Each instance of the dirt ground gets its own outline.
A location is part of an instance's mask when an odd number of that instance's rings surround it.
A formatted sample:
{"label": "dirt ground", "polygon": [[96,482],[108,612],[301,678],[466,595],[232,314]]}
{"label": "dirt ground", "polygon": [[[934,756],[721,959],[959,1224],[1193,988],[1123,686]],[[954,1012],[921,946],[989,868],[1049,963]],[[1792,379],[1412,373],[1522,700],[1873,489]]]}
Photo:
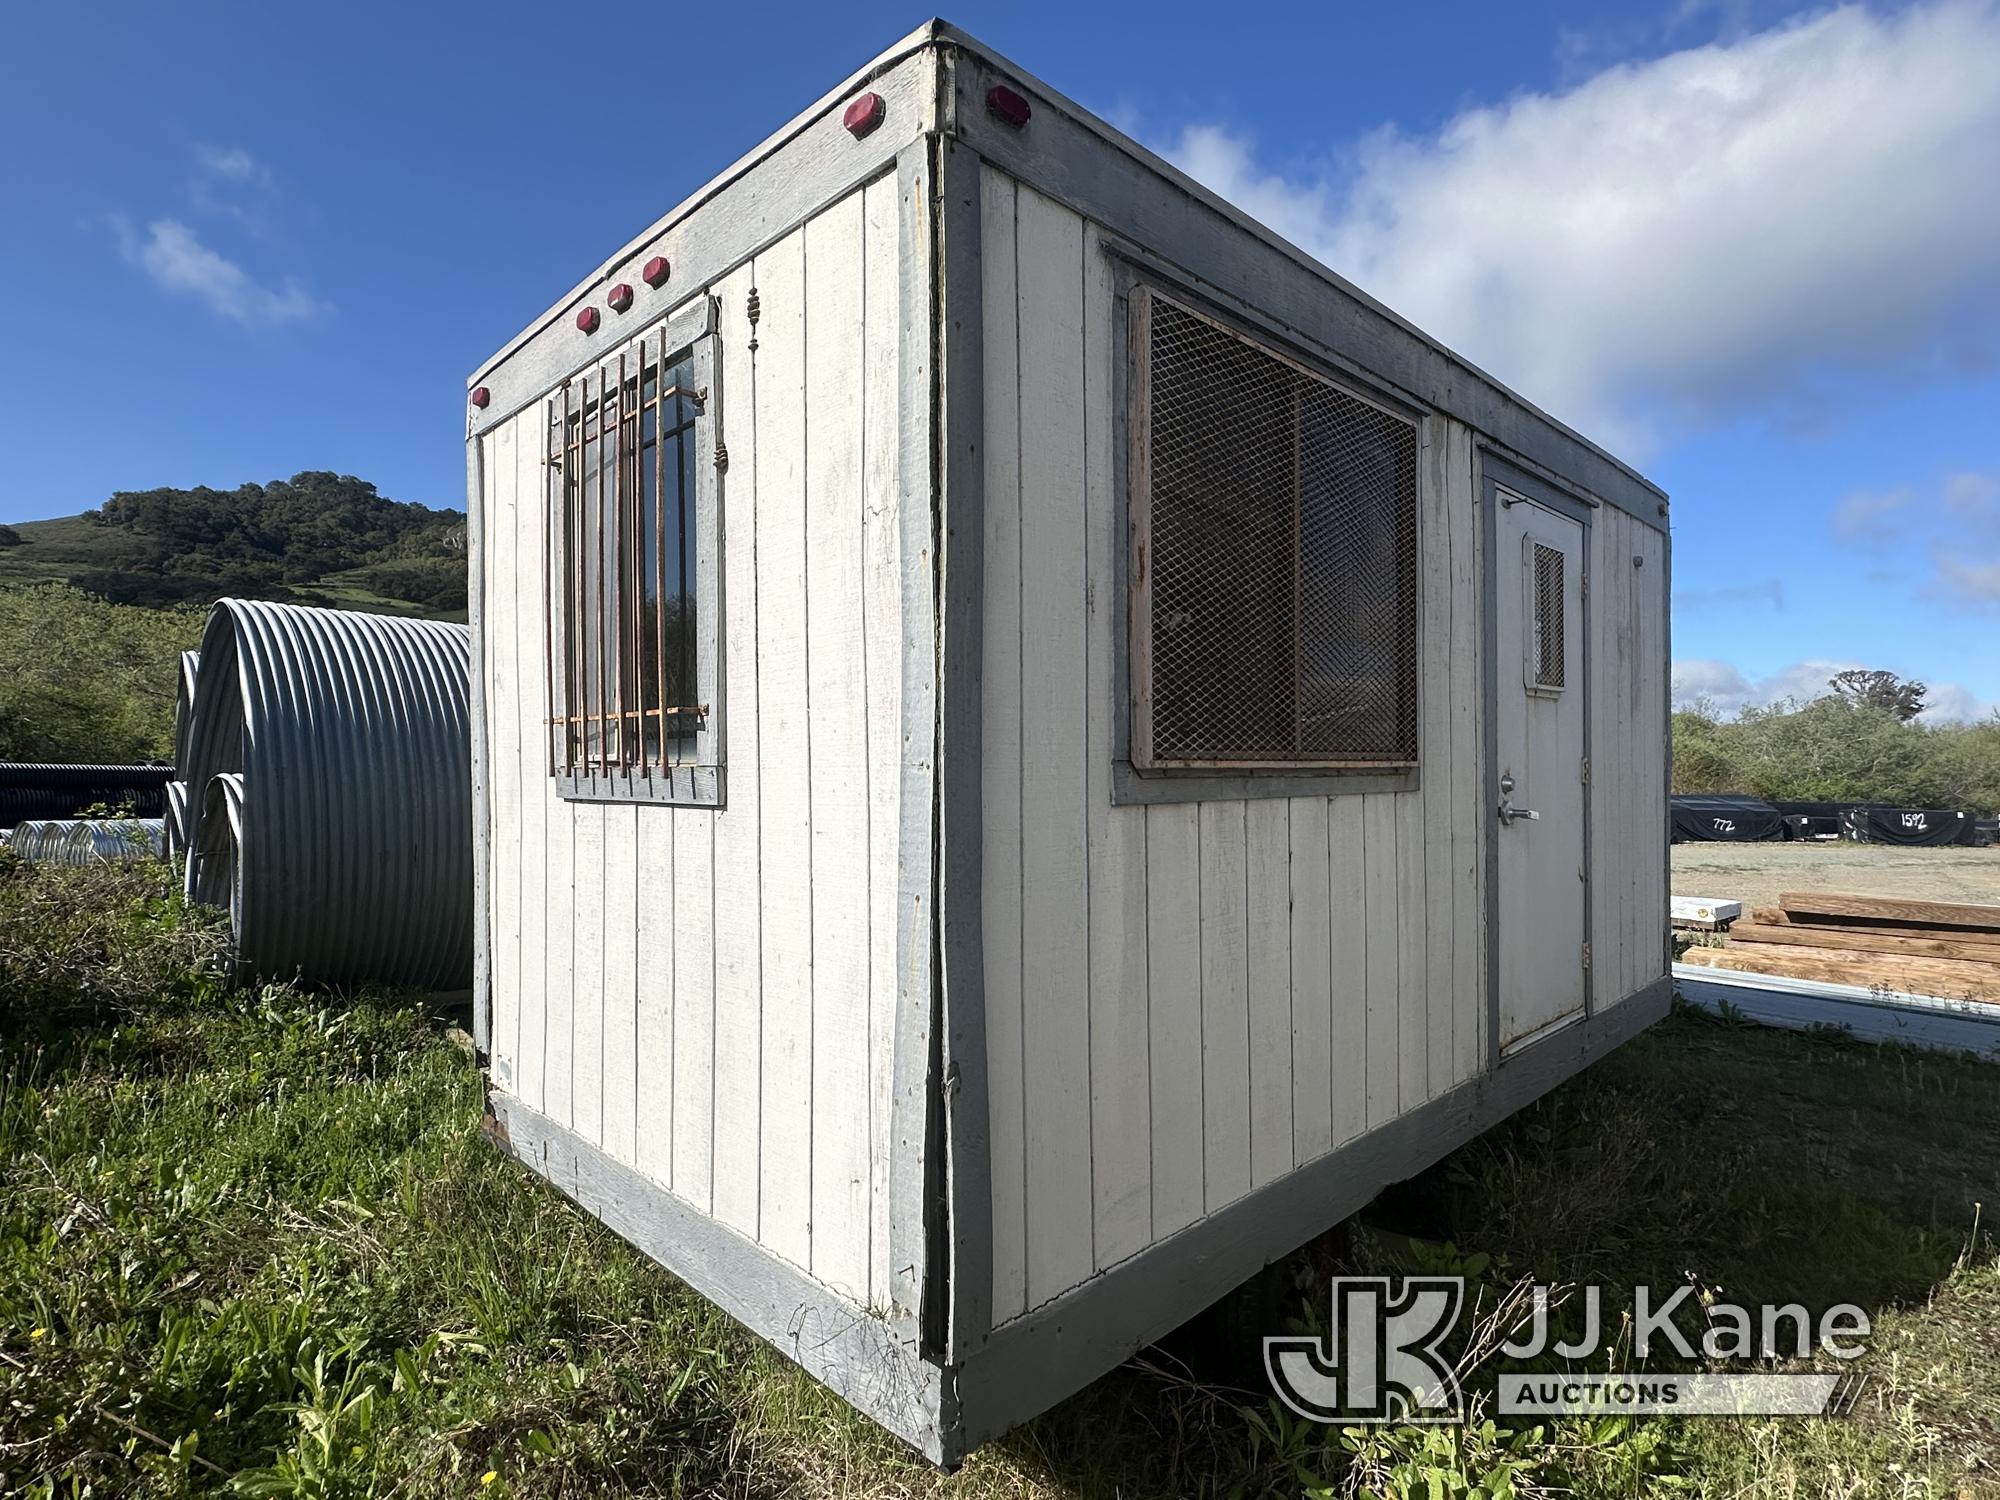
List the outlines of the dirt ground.
{"label": "dirt ground", "polygon": [[1672,846],[1672,894],[1741,901],[1746,912],[1757,905],[1775,905],[1782,890],[1837,890],[1874,895],[2000,904],[2000,846],[1982,849],[1955,846],[1935,848],[1827,842],[1722,843],[1692,842]]}

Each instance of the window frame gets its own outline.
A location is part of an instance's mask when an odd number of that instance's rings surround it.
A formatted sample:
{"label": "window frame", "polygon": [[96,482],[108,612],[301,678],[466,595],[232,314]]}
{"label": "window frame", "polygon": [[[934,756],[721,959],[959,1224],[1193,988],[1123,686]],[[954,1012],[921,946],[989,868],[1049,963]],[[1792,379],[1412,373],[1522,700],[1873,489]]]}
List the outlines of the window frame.
{"label": "window frame", "polygon": [[[653,803],[718,809],[725,805],[722,530],[725,449],[720,439],[724,405],[718,353],[718,307],[714,297],[705,294],[632,335],[575,373],[544,400],[543,419],[549,439],[548,480],[542,495],[544,531],[544,703],[550,777],[561,800],[584,802]],[[698,718],[690,751],[661,765],[569,765],[561,731],[567,711],[565,692],[571,664],[566,610],[575,565],[566,552],[566,457],[558,436],[565,430],[572,387],[581,381],[617,381],[622,360],[636,359],[636,379],[642,389],[648,349],[664,368],[686,361],[699,401],[692,426],[694,483],[690,520],[693,530],[695,608],[692,621],[695,699],[708,710]],[[625,423],[619,422],[622,473]],[[610,661],[622,664],[625,641]]]}
{"label": "window frame", "polygon": [[1415,537],[1415,714],[1420,734],[1427,683],[1422,668],[1428,604],[1422,554],[1428,539],[1424,518],[1426,487],[1432,481],[1422,457],[1434,438],[1434,415],[1390,391],[1353,364],[1248,306],[1207,287],[1197,292],[1178,271],[1139,248],[1105,236],[1099,247],[1113,262],[1112,337],[1114,554],[1125,562],[1116,574],[1121,595],[1114,613],[1113,690],[1121,700],[1113,718],[1112,803],[1124,805],[1411,791],[1421,786],[1423,744],[1408,761],[1261,763],[1236,762],[1147,764],[1141,726],[1150,727],[1147,656],[1150,650],[1148,422],[1150,299],[1163,298],[1303,373],[1414,427],[1417,446]]}

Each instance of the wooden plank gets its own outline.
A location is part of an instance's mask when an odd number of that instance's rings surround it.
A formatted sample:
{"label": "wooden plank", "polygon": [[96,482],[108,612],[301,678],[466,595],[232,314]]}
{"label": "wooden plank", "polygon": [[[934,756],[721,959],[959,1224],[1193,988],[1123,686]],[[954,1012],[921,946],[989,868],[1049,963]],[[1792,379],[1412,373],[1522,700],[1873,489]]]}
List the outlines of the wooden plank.
{"label": "wooden plank", "polygon": [[475,704],[484,721],[480,740],[473,745],[474,756],[484,755],[474,812],[485,855],[475,877],[484,917],[477,940],[483,939],[489,1012],[485,1042],[498,1078],[518,1039],[520,878],[518,760],[520,673],[514,657],[513,586],[520,423],[509,423],[484,442],[483,493],[476,495],[480,608],[477,662],[483,685]]}
{"label": "wooden plank", "polygon": [[1248,1009],[1247,835],[1244,802],[1228,801],[1199,803],[1202,1087],[1201,1091],[1205,1211],[1213,1214],[1251,1188]]}
{"label": "wooden plank", "polygon": [[1419,938],[1424,950],[1423,984],[1426,1042],[1425,1099],[1442,1093],[1456,1081],[1455,1031],[1458,1006],[1452,950],[1456,905],[1463,879],[1453,860],[1450,634],[1455,603],[1451,587],[1451,546],[1448,510],[1448,445],[1440,421],[1425,424],[1420,458],[1421,642],[1419,689],[1419,753],[1423,769],[1419,790],[1412,795],[1423,845],[1423,897]]}
{"label": "wooden plank", "polygon": [[664,1186],[673,1186],[674,1046],[675,816],[669,808],[641,808],[635,833],[636,911],[634,917],[637,956],[635,1094],[635,1163],[642,1172]]}
{"label": "wooden plank", "polygon": [[1399,1113],[1417,1107],[1428,1095],[1429,1035],[1426,840],[1421,792],[1394,794],[1397,855],[1395,932],[1398,948],[1397,1018],[1398,1048],[1397,1092]]}
{"label": "wooden plank", "polygon": [[812,907],[805,538],[806,534],[804,365],[805,279],[802,233],[794,233],[759,256],[756,265],[760,303],[755,398],[757,458],[756,540],[758,601],[759,795],[762,883],[763,1064],[760,1242],[801,1268],[810,1265],[812,1129]]}
{"label": "wooden plank", "polygon": [[1145,1248],[1152,1240],[1147,948],[1147,818],[1144,808],[1110,805],[1116,717],[1127,702],[1127,685],[1115,668],[1116,610],[1124,555],[1126,508],[1115,486],[1113,385],[1114,355],[1112,262],[1086,241],[1083,252],[1084,434],[1087,587],[1086,656],[1090,938],[1091,1130],[1096,1262],[1107,1267]]}
{"label": "wooden plank", "polygon": [[1692,948],[1682,960],[1703,967],[1777,975],[1846,985],[1880,987],[1900,992],[1948,998],[2000,1001],[2000,971],[1988,963],[1965,963],[1944,959],[1891,957],[1862,951],[1752,944],[1744,947]]}
{"label": "wooden plank", "polygon": [[673,956],[672,1185],[675,1192],[705,1212],[712,1208],[715,1051],[714,958],[714,815],[706,810],[672,809],[674,870],[673,891]]}
{"label": "wooden plank", "polygon": [[747,299],[757,276],[752,262],[718,285],[721,404],[717,413],[730,463],[721,477],[723,500],[724,603],[721,648],[731,707],[723,728],[728,798],[714,820],[715,978],[715,1075],[713,1212],[718,1219],[754,1240],[758,1237],[763,1005],[758,651],[757,448],[755,377]]}
{"label": "wooden plank", "polygon": [[1283,799],[1259,799],[1245,805],[1248,936],[1247,946],[1250,1145],[1251,1184],[1258,1187],[1288,1172],[1294,1164],[1291,960],[1290,803]]}
{"label": "wooden plank", "polygon": [[1016,275],[1016,192],[1012,179],[988,170],[981,175],[983,374],[986,453],[981,692],[983,823],[981,878],[992,1214],[992,1316],[996,1325],[1026,1310],[1027,1258],[1023,1044],[1022,809],[1021,500]]}
{"label": "wooden plank", "polygon": [[521,893],[515,1027],[507,1041],[513,1071],[499,1080],[526,1101],[539,1101],[546,993],[548,803],[552,800],[544,722],[548,715],[543,619],[547,604],[542,558],[542,534],[547,501],[546,426],[538,405],[522,416],[526,426],[517,445],[516,556],[511,608],[516,642],[516,660],[527,675],[515,708],[521,731],[517,741],[516,864]]}
{"label": "wooden plank", "polygon": [[1449,818],[1452,831],[1452,877],[1455,889],[1452,948],[1454,1027],[1454,1079],[1462,1083],[1485,1072],[1488,992],[1484,948],[1486,926],[1485,839],[1493,824],[1484,796],[1482,683],[1483,575],[1480,562],[1481,526],[1471,431],[1456,421],[1448,423],[1448,516],[1451,547],[1451,691],[1452,791]]}
{"label": "wooden plank", "polygon": [[572,1128],[591,1144],[601,1146],[604,1138],[603,1091],[604,1067],[603,1033],[605,936],[606,932],[604,849],[607,806],[601,803],[573,804],[575,834],[572,980]]}
{"label": "wooden plank", "polygon": [[1953,940],[1941,937],[1919,937],[1883,934],[1858,927],[1834,930],[1784,924],[1738,923],[1729,930],[1730,943],[1744,942],[1868,952],[1913,957],[1928,957],[2000,965],[2000,940],[1988,942]]}
{"label": "wooden plank", "polygon": [[1750,915],[1760,924],[1783,925],[1835,933],[1865,932],[1885,936],[1931,938],[1946,938],[1959,943],[2000,944],[2000,932],[1988,932],[1967,928],[1882,923],[1864,918],[1795,916],[1779,907],[1756,907]]}
{"label": "wooden plank", "polygon": [[1329,799],[1302,796],[1288,802],[1290,930],[1290,962],[1293,1155],[1296,1162],[1307,1162],[1334,1145],[1331,1080],[1333,1076],[1332,908],[1329,849]]}
{"label": "wooden plank", "polygon": [[603,1087],[604,1151],[621,1162],[637,1163],[636,1069],[637,1057],[638,942],[637,907],[642,889],[638,875],[637,820],[659,810],[632,806],[606,806],[605,818]]}
{"label": "wooden plank", "polygon": [[1332,1141],[1336,1146],[1361,1134],[1368,1127],[1368,1029],[1369,977],[1365,840],[1365,798],[1346,796],[1331,799],[1328,805],[1329,989],[1329,1050],[1328,1091]]}
{"label": "wooden plank", "polygon": [[1927,925],[1968,929],[2000,934],[2000,904],[1960,903],[1874,896],[1855,893],[1820,891],[1782,892],[1778,902],[1787,913],[1874,919],[1897,925]]}
{"label": "wooden plank", "polygon": [[1397,1115],[1400,1080],[1399,979],[1400,948],[1397,804],[1395,793],[1369,794],[1363,799],[1362,890],[1366,935],[1365,1072],[1366,1124],[1371,1129]]}
{"label": "wooden plank", "polygon": [[1017,199],[1017,313],[1019,330],[1021,551],[1020,642],[1023,699],[1035,707],[1022,752],[1023,1004],[1029,1303],[1036,1306],[1087,1278],[1094,1268],[1090,1133],[1089,922],[1086,785],[1085,599],[1081,345],[1083,225],[1076,215],[1022,186]]}
{"label": "wooden plank", "polygon": [[864,693],[862,390],[893,379],[895,370],[865,368],[863,264],[864,200],[857,192],[810,220],[805,228],[806,374],[806,571],[812,955],[812,1273],[823,1282],[859,1299],[867,1295],[869,1267],[869,943],[867,705]]}
{"label": "wooden plank", "polygon": [[[895,1079],[903,747],[909,727],[902,706],[903,584],[900,538],[900,292],[898,179],[891,173],[865,189],[861,381],[863,586],[861,592],[867,781],[868,954],[867,1001],[868,1304],[883,1309],[894,1302],[891,1251],[891,1119]],[[909,567],[928,570],[928,557],[910,560]]]}
{"label": "wooden plank", "polygon": [[1203,1213],[1202,1023],[1201,842],[1197,804],[1164,804],[1145,808],[1146,832],[1150,998],[1149,1067],[1153,1238],[1157,1241],[1197,1220]]}

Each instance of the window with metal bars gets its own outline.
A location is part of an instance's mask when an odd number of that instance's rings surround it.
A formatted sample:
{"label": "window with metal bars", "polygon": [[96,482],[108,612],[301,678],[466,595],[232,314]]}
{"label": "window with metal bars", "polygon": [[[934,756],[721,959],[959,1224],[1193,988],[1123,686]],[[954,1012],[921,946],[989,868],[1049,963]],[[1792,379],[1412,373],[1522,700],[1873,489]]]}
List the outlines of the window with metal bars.
{"label": "window with metal bars", "polygon": [[1417,764],[1418,627],[1417,434],[1415,422],[1326,377],[1251,335],[1141,285],[1128,304],[1132,343],[1131,482],[1136,560],[1129,626],[1134,698],[1132,757],[1136,770],[1408,768]]}
{"label": "window with metal bars", "polygon": [[1528,566],[1533,625],[1529,686],[1543,692],[1558,692],[1565,687],[1565,555],[1561,550],[1529,539],[1530,555]]}
{"label": "window with metal bars", "polygon": [[549,630],[550,766],[566,794],[585,798],[711,802],[720,801],[715,560],[717,484],[711,452],[716,402],[706,321],[693,327],[682,317],[647,335],[567,383],[550,403]]}

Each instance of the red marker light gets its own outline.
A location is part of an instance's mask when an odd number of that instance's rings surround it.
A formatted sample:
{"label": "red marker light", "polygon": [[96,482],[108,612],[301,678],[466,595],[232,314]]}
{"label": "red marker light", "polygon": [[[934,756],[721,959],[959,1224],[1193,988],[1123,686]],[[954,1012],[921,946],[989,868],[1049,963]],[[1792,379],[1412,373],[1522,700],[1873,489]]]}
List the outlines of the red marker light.
{"label": "red marker light", "polygon": [[489,405],[490,395],[487,387],[479,386],[472,391],[469,398],[470,403],[474,408],[483,409]]}
{"label": "red marker light", "polygon": [[620,283],[611,288],[607,296],[607,303],[613,311],[623,313],[631,307],[634,299],[633,289],[628,284]]}
{"label": "red marker light", "polygon": [[1030,120],[1032,111],[1028,101],[1021,95],[1007,86],[996,84],[989,90],[986,101],[988,111],[1003,123],[1014,129],[1020,129]]}
{"label": "red marker light", "polygon": [[641,271],[642,279],[651,287],[657,288],[662,285],[669,279],[671,272],[670,264],[665,257],[656,255],[646,262]]}
{"label": "red marker light", "polygon": [[576,315],[575,324],[578,329],[587,334],[595,333],[602,318],[595,306],[585,306]]}
{"label": "red marker light", "polygon": [[886,112],[885,102],[879,94],[869,91],[858,97],[847,106],[842,119],[843,126],[849,133],[858,138],[868,134],[880,124]]}

